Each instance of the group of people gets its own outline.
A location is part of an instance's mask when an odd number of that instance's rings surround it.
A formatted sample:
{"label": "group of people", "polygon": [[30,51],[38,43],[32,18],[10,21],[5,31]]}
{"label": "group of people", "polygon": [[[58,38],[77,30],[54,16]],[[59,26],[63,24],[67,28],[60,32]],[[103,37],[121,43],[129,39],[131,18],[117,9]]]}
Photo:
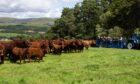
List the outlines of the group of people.
{"label": "group of people", "polygon": [[122,37],[118,38],[107,37],[103,36],[105,37],[98,37],[96,40],[96,45],[97,47],[101,47],[114,48],[122,48],[126,47],[126,43],[127,43],[125,38]]}

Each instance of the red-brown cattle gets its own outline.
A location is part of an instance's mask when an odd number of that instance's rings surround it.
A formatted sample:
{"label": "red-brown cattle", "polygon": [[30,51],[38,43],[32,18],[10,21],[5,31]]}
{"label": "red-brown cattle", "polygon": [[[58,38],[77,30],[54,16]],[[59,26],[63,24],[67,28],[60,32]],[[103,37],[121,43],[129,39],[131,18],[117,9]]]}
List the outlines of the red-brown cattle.
{"label": "red-brown cattle", "polygon": [[29,42],[26,40],[13,40],[13,45],[16,47],[22,48],[26,48],[29,47]]}
{"label": "red-brown cattle", "polygon": [[42,52],[46,54],[47,52],[48,54],[49,48],[49,44],[47,40],[35,40],[37,41],[33,41],[29,43],[29,47],[32,48],[40,48],[44,51]]}
{"label": "red-brown cattle", "polygon": [[72,40],[64,40],[64,49],[63,47],[64,52],[70,52],[71,51],[71,47],[70,47],[72,43]]}
{"label": "red-brown cattle", "polygon": [[55,40],[52,40],[53,43],[59,45],[63,45],[64,44],[63,40],[59,39]]}
{"label": "red-brown cattle", "polygon": [[5,42],[0,42],[4,45],[5,49],[5,54],[10,60],[12,63],[14,60],[12,55],[12,51],[14,47],[23,48],[27,48],[29,46],[29,42],[26,40],[11,40],[13,41]]}
{"label": "red-brown cattle", "polygon": [[96,44],[96,41],[94,40],[82,40],[83,43],[85,48],[87,49],[91,46]]}
{"label": "red-brown cattle", "polygon": [[88,40],[82,40],[83,43],[85,48],[88,50],[88,49],[90,46],[90,41]]}
{"label": "red-brown cattle", "polygon": [[3,46],[0,42],[0,63],[3,64],[4,62],[4,57],[5,49],[4,44]]}
{"label": "red-brown cattle", "polygon": [[64,41],[62,40],[50,40],[49,43],[49,47],[52,53],[53,52],[55,54],[61,54],[64,47]]}
{"label": "red-brown cattle", "polygon": [[30,63],[32,57],[35,57],[35,62],[37,58],[39,61],[42,60],[43,60],[43,56],[45,55],[42,50],[41,48],[28,48],[26,51],[26,55],[29,60]]}
{"label": "red-brown cattle", "polygon": [[91,46],[95,46],[96,44],[96,40],[90,40],[90,44]]}
{"label": "red-brown cattle", "polygon": [[40,48],[41,46],[39,41],[31,41],[33,42],[29,42],[29,47],[34,48]]}
{"label": "red-brown cattle", "polygon": [[52,47],[52,52],[55,54],[61,54],[62,52],[62,46],[57,44],[54,44],[53,42]]}
{"label": "red-brown cattle", "polygon": [[12,56],[12,50],[15,46],[13,43],[13,41],[8,41],[10,42],[1,42],[2,46],[3,44],[5,48],[5,56],[8,57],[9,60],[12,61],[13,61]]}
{"label": "red-brown cattle", "polygon": [[16,62],[19,58],[20,60],[20,64],[23,59],[24,64],[25,62],[25,58],[26,58],[25,54],[26,48],[22,48],[14,47],[12,51],[12,54],[14,62]]}
{"label": "red-brown cattle", "polygon": [[75,41],[77,40],[70,40],[71,44],[70,45],[70,51],[73,52],[73,51],[76,52],[77,48],[76,42]]}
{"label": "red-brown cattle", "polygon": [[77,47],[76,47],[78,51],[78,52],[83,51],[84,47],[84,45],[82,41],[80,40],[75,40],[75,43]]}
{"label": "red-brown cattle", "polygon": [[47,40],[41,40],[40,43],[42,49],[44,54],[48,53],[49,51],[49,41]]}

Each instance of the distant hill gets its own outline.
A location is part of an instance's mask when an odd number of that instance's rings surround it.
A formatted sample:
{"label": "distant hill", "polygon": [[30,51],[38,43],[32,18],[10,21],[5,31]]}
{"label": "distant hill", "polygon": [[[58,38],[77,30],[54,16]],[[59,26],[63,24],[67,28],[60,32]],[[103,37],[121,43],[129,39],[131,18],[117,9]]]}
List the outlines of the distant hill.
{"label": "distant hill", "polygon": [[10,18],[4,17],[0,17],[0,24],[7,24],[5,25],[9,24],[8,25],[12,24],[10,25],[14,24],[12,25],[19,24],[38,24],[43,25],[41,24],[45,25],[43,24],[48,25],[53,25],[55,20],[57,19],[55,18],[34,18],[24,19]]}
{"label": "distant hill", "polygon": [[0,17],[0,38],[6,38],[15,37],[20,35],[24,36],[22,35],[27,36],[37,37],[41,34],[45,34],[48,30],[53,25],[55,20],[57,19],[55,18],[34,18],[24,19],[10,18],[4,17]]}

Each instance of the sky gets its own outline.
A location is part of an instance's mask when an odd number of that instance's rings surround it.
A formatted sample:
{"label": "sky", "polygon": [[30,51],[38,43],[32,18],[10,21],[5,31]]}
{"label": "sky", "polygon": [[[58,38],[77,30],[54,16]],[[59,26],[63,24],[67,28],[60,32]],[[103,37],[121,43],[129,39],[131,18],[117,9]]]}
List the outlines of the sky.
{"label": "sky", "polygon": [[20,18],[36,18],[45,17],[56,18],[61,16],[62,11],[64,7],[68,7],[70,8],[74,7],[74,5],[78,2],[82,2],[82,0],[0,0],[0,17],[5,17]]}

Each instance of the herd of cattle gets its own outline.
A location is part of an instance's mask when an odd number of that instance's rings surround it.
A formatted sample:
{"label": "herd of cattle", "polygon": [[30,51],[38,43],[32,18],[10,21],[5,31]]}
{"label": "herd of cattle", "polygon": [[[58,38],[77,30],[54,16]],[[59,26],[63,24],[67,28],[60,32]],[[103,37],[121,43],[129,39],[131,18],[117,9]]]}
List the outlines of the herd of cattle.
{"label": "herd of cattle", "polygon": [[42,58],[46,56],[44,55],[48,53],[59,54],[59,55],[63,52],[67,53],[70,52],[80,52],[84,50],[84,46],[86,50],[87,49],[92,45],[95,45],[95,40],[64,40],[60,39],[56,40],[29,40],[31,41],[27,40],[14,40],[6,42],[0,42],[0,63],[3,64],[6,59],[9,60],[11,61],[9,62],[16,63],[18,59],[19,61],[20,59],[20,63],[22,63],[22,60],[24,64],[26,62],[26,58],[27,59],[29,63],[31,60],[39,61],[44,59]]}

